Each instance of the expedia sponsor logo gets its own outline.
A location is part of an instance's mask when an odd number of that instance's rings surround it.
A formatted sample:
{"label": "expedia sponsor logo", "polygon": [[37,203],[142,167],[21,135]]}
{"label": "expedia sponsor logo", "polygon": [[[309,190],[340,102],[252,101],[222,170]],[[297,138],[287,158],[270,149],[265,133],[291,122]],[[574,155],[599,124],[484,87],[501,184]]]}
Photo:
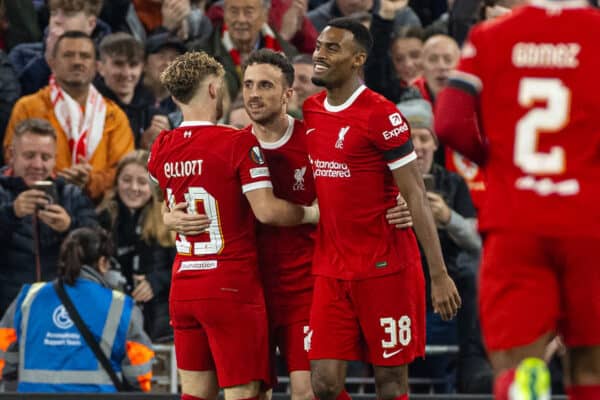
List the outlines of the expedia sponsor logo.
{"label": "expedia sponsor logo", "polygon": [[250,157],[255,164],[261,165],[265,164],[265,159],[261,149],[257,146],[254,146],[250,151]]}
{"label": "expedia sponsor logo", "polygon": [[341,178],[351,178],[351,172],[347,164],[334,161],[312,160],[312,162],[314,173],[314,177]]}
{"label": "expedia sponsor logo", "polygon": [[382,132],[384,139],[387,140],[398,136],[405,132],[409,129],[407,124],[403,123],[402,125],[398,126],[391,130],[387,130]]}

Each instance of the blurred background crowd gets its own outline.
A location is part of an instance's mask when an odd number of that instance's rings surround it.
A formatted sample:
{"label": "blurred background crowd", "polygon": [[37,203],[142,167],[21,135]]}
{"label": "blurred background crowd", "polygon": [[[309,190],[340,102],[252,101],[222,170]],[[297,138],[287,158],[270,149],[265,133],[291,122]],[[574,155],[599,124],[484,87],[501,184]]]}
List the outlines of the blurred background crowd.
{"label": "blurred background crowd", "polygon": [[[482,244],[476,228],[477,207],[485,193],[485,183],[477,165],[438,144],[433,127],[433,105],[451,70],[458,64],[461,46],[471,26],[481,19],[496,18],[520,4],[519,0],[53,0],[0,0],[0,133],[2,140],[0,183],[0,315],[5,312],[24,284],[55,279],[60,245],[68,233],[76,228],[102,226],[111,233],[115,244],[106,283],[131,295],[144,314],[144,329],[154,343],[171,341],[168,311],[170,270],[175,251],[172,237],[162,223],[160,195],[147,182],[148,147],[162,130],[175,128],[183,118],[158,78],[172,59],[189,50],[204,50],[225,65],[227,89],[223,122],[241,128],[251,123],[241,99],[240,65],[254,49],[267,48],[284,52],[295,65],[294,98],[287,112],[301,119],[304,99],[321,90],[311,82],[313,52],[317,36],[332,17],[353,16],[369,28],[376,42],[363,72],[366,85],[395,103],[408,121],[440,235],[446,264],[460,292],[464,304],[456,320],[447,322],[428,312],[427,344],[458,346],[458,352],[432,356],[411,365],[412,392],[450,392],[491,393],[492,374],[481,343],[476,307],[478,262]],[[34,182],[47,179],[54,181],[57,193],[53,204],[38,213],[40,193],[33,188]],[[349,376],[370,377],[369,367],[356,362],[350,366]],[[562,391],[557,367],[555,393]],[[552,359],[558,346],[551,347],[547,358]]]}

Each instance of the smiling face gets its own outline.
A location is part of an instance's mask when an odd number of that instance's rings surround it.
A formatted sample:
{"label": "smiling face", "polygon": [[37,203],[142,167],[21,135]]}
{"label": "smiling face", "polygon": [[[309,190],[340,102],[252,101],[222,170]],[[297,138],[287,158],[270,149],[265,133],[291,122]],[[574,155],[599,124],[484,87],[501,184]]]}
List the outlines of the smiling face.
{"label": "smiling face", "polygon": [[114,56],[104,56],[99,64],[98,71],[103,78],[107,86],[120,98],[132,96],[136,86],[140,79],[142,73],[143,67],[141,60],[130,60],[125,56],[119,54]]}
{"label": "smiling face", "polygon": [[263,0],[225,0],[224,5],[224,20],[232,40],[235,48],[243,47],[249,44],[254,44],[258,40],[259,34],[263,25],[267,20],[267,16],[268,10],[264,8]]}
{"label": "smiling face", "polygon": [[450,37],[443,35],[436,35],[427,40],[423,48],[423,66],[424,70],[423,75],[430,90],[436,95],[442,88],[446,86],[450,72],[457,66],[460,55],[460,51],[455,41]]}
{"label": "smiling face", "polygon": [[23,178],[27,186],[31,186],[35,181],[47,179],[50,175],[55,167],[56,141],[52,136],[44,136],[33,133],[25,132],[21,137],[15,137],[11,150],[12,152],[11,165],[14,176]]}
{"label": "smiling face", "polygon": [[400,38],[395,40],[392,45],[390,51],[394,68],[399,78],[409,84],[423,73],[422,53],[423,43],[419,38]]}
{"label": "smiling face", "polygon": [[137,210],[145,206],[150,200],[152,195],[150,185],[148,179],[148,172],[147,168],[139,164],[132,162],[122,168],[118,177],[117,178],[117,193],[124,205],[132,211]]}
{"label": "smiling face", "polygon": [[329,89],[337,87],[351,78],[356,71],[356,65],[361,63],[357,59],[360,53],[351,31],[334,27],[328,26],[321,33],[317,39],[315,50],[313,53],[313,71],[312,82],[316,85],[325,87]]}
{"label": "smiling face", "polygon": [[291,96],[292,91],[287,85],[282,71],[274,65],[268,64],[251,64],[246,69],[244,73],[243,88],[243,93],[244,105],[247,113],[252,120],[260,124],[265,124],[273,121],[282,114],[286,112],[286,106]]}

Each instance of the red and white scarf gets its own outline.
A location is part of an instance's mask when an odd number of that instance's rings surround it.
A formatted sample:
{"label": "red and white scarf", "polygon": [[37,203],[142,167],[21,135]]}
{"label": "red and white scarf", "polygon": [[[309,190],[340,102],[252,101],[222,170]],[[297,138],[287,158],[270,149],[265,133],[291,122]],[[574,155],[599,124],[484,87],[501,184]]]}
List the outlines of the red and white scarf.
{"label": "red and white scarf", "polygon": [[[224,23],[222,26],[222,42],[225,48],[229,53],[236,67],[240,67],[242,62],[240,53],[234,46],[229,33],[226,25]],[[261,29],[261,33],[264,41],[264,45],[262,48],[270,49],[281,53],[282,49],[277,40],[274,33],[270,27],[265,22]]]}
{"label": "red and white scarf", "polygon": [[85,106],[85,113],[79,103],[76,101],[60,87],[52,76],[49,81],[50,89],[50,98],[54,108],[55,115],[60,125],[67,137],[72,159],[72,165],[77,164],[81,157],[88,162],[91,158],[102,138],[103,134],[106,115],[106,104],[102,96],[91,83]]}

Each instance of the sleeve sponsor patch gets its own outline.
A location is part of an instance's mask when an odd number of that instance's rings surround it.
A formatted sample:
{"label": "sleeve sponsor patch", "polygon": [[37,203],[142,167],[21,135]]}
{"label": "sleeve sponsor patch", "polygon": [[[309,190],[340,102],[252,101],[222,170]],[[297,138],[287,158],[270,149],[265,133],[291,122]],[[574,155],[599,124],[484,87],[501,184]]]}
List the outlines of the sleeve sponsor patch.
{"label": "sleeve sponsor patch", "polygon": [[255,167],[257,168],[253,168],[249,169],[251,178],[267,177],[271,176],[270,175],[268,167]]}
{"label": "sleeve sponsor patch", "polygon": [[391,124],[395,127],[401,125],[403,122],[401,115],[398,113],[394,113],[388,116],[389,119]]}

